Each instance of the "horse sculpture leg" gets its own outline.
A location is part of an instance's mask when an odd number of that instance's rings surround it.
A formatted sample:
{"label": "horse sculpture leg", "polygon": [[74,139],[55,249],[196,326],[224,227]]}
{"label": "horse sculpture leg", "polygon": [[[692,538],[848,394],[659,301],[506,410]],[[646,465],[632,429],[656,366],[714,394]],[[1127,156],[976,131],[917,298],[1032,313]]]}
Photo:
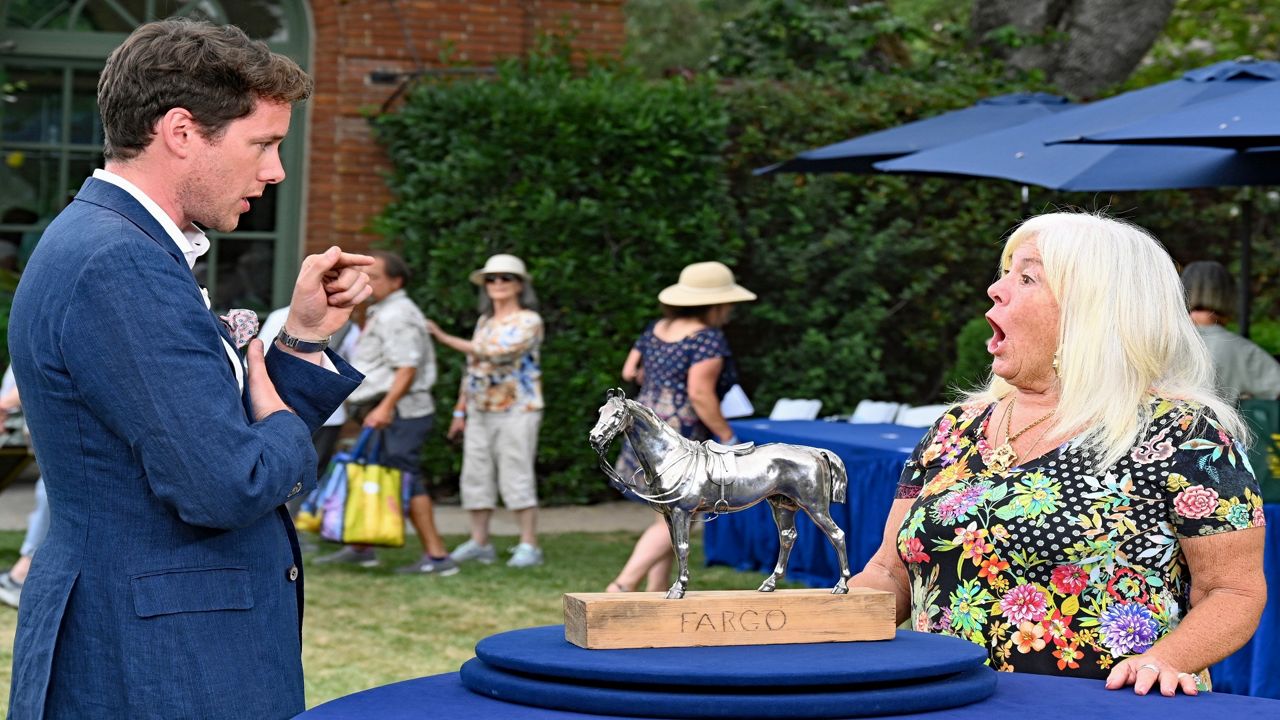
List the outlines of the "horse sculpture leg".
{"label": "horse sculpture leg", "polygon": [[825,534],[837,553],[841,572],[841,576],[832,591],[833,594],[846,594],[848,590],[847,582],[851,577],[851,572],[847,556],[845,541],[845,534],[830,515],[829,505],[825,503],[819,506],[808,506],[804,508],[814,522]]}
{"label": "horse sculpture leg", "polygon": [[666,599],[679,599],[684,597],[689,581],[688,561],[690,529],[692,518],[691,514],[671,507],[666,514],[666,518],[678,564],[678,577],[666,595]]}
{"label": "horse sculpture leg", "polygon": [[761,592],[771,592],[775,590],[777,580],[784,575],[797,534],[795,527],[795,514],[798,508],[785,496],[776,495],[766,498],[771,508],[779,536],[779,553],[775,567],[772,573],[757,590]]}

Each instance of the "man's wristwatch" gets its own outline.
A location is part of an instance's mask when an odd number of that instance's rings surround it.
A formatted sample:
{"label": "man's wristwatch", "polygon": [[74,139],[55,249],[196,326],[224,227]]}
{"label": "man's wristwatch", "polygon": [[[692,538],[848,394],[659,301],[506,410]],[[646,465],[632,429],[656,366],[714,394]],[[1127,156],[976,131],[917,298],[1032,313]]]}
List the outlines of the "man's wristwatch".
{"label": "man's wristwatch", "polygon": [[328,346],[332,337],[326,337],[318,341],[308,341],[300,339],[289,334],[282,327],[275,339],[282,344],[301,353],[323,352]]}

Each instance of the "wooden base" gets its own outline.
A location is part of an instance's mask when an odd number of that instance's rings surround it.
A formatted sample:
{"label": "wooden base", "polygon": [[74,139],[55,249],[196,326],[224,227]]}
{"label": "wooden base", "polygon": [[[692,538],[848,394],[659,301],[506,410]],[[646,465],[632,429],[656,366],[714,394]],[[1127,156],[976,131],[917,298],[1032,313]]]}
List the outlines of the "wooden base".
{"label": "wooden base", "polygon": [[691,591],[681,600],[667,600],[664,593],[572,593],[564,595],[565,640],[587,649],[714,646],[885,640],[895,637],[895,600],[892,593],[864,588],[851,588],[848,594],[838,595],[823,589],[801,590],[779,590],[768,594],[756,591]]}

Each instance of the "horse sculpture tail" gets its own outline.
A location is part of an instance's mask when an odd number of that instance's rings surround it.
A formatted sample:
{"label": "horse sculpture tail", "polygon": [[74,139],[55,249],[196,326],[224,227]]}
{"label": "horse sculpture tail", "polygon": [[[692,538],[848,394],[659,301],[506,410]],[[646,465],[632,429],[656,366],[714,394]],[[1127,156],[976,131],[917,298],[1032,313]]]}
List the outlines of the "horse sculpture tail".
{"label": "horse sculpture tail", "polygon": [[848,482],[846,470],[843,461],[837,456],[822,452],[821,455],[827,466],[831,481],[831,502],[844,503],[846,499],[847,486]]}

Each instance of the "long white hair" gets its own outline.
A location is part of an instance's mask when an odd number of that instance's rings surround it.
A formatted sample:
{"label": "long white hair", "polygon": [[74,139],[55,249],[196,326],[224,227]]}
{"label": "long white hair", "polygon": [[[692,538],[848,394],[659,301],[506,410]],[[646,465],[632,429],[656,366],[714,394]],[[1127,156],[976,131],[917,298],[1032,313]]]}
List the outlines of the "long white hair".
{"label": "long white hair", "polygon": [[[1248,443],[1248,431],[1236,411],[1215,393],[1212,360],[1186,311],[1183,287],[1171,258],[1155,238],[1138,226],[1098,214],[1061,212],[1037,216],[1022,223],[1008,238],[1001,256],[1001,270],[1009,271],[1014,252],[1025,242],[1036,241],[1048,287],[1059,304],[1058,374],[1061,394],[1048,434],[1078,433],[1083,448],[1096,458],[1098,471],[1110,467],[1130,450],[1152,418],[1151,399],[1185,400],[1200,404],[1236,439]],[[986,386],[967,393],[963,402],[993,402],[1011,393],[1014,387],[994,374]]]}

